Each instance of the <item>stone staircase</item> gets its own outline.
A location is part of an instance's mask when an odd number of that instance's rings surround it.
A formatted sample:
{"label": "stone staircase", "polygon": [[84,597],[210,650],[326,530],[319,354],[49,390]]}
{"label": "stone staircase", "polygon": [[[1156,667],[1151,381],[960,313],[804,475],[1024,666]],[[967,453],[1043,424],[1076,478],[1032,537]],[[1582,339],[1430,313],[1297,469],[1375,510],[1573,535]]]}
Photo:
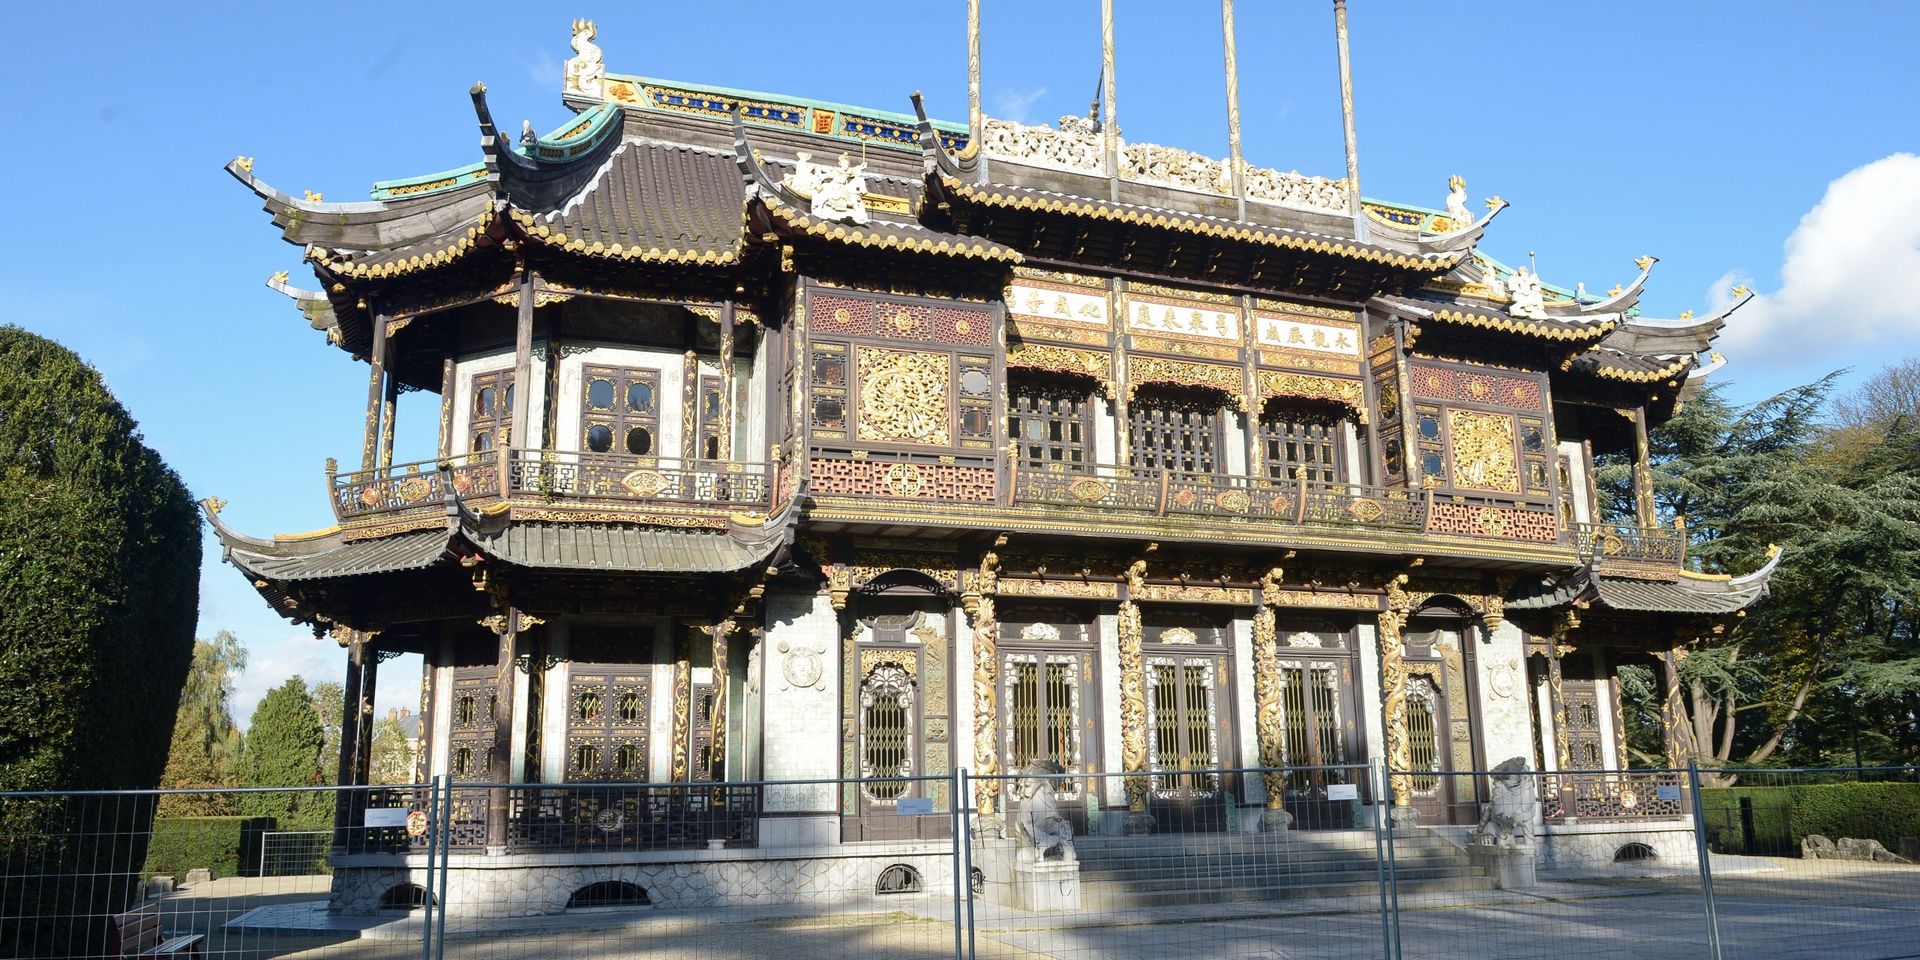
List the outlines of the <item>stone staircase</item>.
{"label": "stone staircase", "polygon": [[[1378,897],[1380,869],[1372,831],[1292,831],[1276,834],[1167,834],[1147,836],[1092,836],[1076,838],[1083,907],[1108,909],[1325,897]],[[1397,835],[1393,853],[1400,895],[1493,890],[1493,882],[1480,867],[1472,865],[1467,854],[1438,834],[1417,830]]]}

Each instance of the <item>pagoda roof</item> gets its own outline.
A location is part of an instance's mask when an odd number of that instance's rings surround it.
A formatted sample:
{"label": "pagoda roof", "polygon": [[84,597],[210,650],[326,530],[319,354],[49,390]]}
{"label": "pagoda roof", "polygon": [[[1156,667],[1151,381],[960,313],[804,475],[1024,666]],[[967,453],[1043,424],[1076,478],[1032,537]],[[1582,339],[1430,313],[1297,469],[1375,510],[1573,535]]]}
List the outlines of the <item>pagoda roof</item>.
{"label": "pagoda roof", "polygon": [[729,152],[641,139],[628,139],[621,143],[583,188],[557,207],[539,214],[516,210],[512,214],[531,237],[544,244],[595,257],[673,263],[726,264],[738,260],[743,249],[743,178]]}
{"label": "pagoda roof", "polygon": [[1448,296],[1422,292],[1414,295],[1382,297],[1378,299],[1417,320],[1482,330],[1516,334],[1542,340],[1561,342],[1571,346],[1584,346],[1598,343],[1618,325],[1617,316],[1582,317],[1578,316],[1515,317],[1499,304],[1467,296]]}
{"label": "pagoda roof", "polygon": [[1765,596],[1784,551],[1773,546],[1766,561],[1759,569],[1741,576],[1702,574],[1683,570],[1676,581],[1658,581],[1600,573],[1589,566],[1565,575],[1552,575],[1518,586],[1505,602],[1507,610],[1544,610],[1584,604],[1622,612],[1733,615],[1754,605]]}

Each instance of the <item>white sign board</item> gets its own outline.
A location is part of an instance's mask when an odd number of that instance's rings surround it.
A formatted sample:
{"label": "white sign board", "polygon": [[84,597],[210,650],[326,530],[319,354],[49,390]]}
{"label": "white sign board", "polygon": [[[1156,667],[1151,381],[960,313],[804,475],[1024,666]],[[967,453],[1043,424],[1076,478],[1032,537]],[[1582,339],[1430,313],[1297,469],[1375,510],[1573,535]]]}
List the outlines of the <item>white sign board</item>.
{"label": "white sign board", "polygon": [[1359,800],[1357,784],[1332,784],[1327,787],[1327,799],[1335,801],[1344,800],[1348,801]]}
{"label": "white sign board", "polygon": [[388,808],[370,808],[364,811],[364,826],[370,828],[380,827],[384,828],[405,827],[408,809],[403,807],[390,807]]}

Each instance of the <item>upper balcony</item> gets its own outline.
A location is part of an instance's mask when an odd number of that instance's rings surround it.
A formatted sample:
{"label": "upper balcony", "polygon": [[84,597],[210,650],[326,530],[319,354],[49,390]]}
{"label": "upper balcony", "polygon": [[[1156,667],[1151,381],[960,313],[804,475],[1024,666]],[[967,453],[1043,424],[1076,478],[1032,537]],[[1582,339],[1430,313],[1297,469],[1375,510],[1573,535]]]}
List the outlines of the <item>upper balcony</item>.
{"label": "upper balcony", "polygon": [[[1394,553],[1567,566],[1578,563],[1663,579],[1677,574],[1685,554],[1682,531],[1578,523],[1565,530],[1549,500],[1315,481],[1102,464],[1035,462],[989,456],[954,457],[814,448],[807,459],[809,515],[826,523],[897,525],[904,514],[928,525],[1044,533],[1301,546],[1359,553]],[[483,451],[375,470],[328,473],[332,505],[339,521],[371,528],[440,514],[452,494],[470,508],[564,509],[584,518],[704,516],[717,521],[735,513],[771,513],[787,493],[787,465],[542,450]]]}

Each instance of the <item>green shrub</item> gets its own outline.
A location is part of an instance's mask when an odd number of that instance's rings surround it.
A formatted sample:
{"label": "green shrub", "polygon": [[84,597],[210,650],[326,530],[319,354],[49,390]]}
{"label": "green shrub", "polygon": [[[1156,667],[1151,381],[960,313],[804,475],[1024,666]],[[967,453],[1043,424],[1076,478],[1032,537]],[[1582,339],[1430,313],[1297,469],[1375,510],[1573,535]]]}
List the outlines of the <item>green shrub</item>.
{"label": "green shrub", "polygon": [[1900,837],[1920,836],[1920,783],[1835,783],[1769,787],[1742,787],[1702,790],[1701,801],[1704,824],[1712,847],[1718,852],[1797,857],[1804,837],[1816,834],[1835,839],[1846,837],[1877,840],[1889,849],[1898,851]]}
{"label": "green shrub", "polygon": [[229,816],[158,818],[154,820],[144,872],[148,876],[171,875],[178,881],[184,880],[189,869],[208,868],[215,879],[254,874],[258,867],[262,832],[274,829],[275,823],[271,818]]}

